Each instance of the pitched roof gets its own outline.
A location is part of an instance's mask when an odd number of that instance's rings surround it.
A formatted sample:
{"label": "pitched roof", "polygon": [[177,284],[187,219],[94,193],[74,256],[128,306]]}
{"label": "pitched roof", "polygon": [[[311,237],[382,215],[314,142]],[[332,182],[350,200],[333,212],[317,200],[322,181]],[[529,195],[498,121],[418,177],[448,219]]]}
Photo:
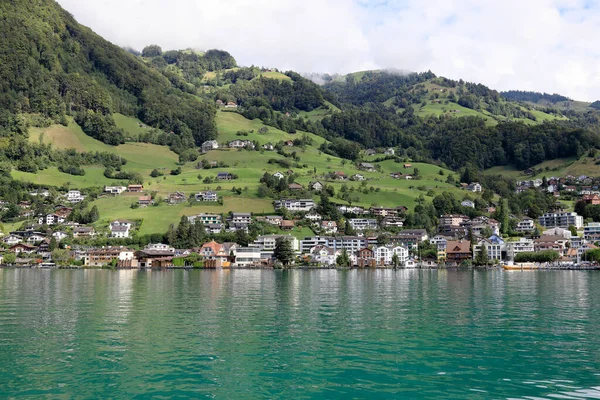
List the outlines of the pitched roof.
{"label": "pitched roof", "polygon": [[470,253],[470,247],[471,243],[472,242],[464,240],[466,241],[447,241],[447,246],[446,244],[447,252],[447,253],[451,254],[452,253]]}

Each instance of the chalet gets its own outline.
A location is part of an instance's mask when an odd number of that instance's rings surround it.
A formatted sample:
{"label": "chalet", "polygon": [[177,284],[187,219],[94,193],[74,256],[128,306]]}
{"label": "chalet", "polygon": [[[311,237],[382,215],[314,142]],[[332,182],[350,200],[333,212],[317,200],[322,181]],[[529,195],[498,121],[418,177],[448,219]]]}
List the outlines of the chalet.
{"label": "chalet", "polygon": [[284,142],[284,145],[290,147],[294,146],[294,142],[292,140],[288,140]]}
{"label": "chalet", "polygon": [[477,182],[472,182],[474,183],[471,183],[467,186],[466,190],[473,192],[482,192],[482,188],[481,184]]}
{"label": "chalet", "polygon": [[135,185],[128,185],[127,190],[129,192],[133,192],[138,193],[143,191],[143,185],[133,184]]}
{"label": "chalet", "polygon": [[231,102],[226,102],[228,103],[224,106],[227,108],[237,108],[238,106],[235,102],[229,101]]}
{"label": "chalet", "polygon": [[582,196],[581,201],[587,204],[598,205],[600,205],[600,196],[599,196],[596,194],[587,194]]}
{"label": "chalet", "polygon": [[338,232],[338,229],[336,221],[322,221],[320,225],[322,231],[326,234],[334,234]]}
{"label": "chalet", "polygon": [[333,173],[333,179],[344,180],[346,179],[346,176],[344,172],[340,171],[337,171]]}
{"label": "chalet", "polygon": [[142,196],[138,197],[138,205],[142,207],[145,207],[153,204],[154,202],[152,198],[153,197],[149,195],[147,196]]}
{"label": "chalet", "polygon": [[180,204],[186,201],[187,199],[186,195],[182,192],[176,191],[177,192],[170,193],[168,196],[168,202],[171,206],[172,205]]}
{"label": "chalet", "polygon": [[200,248],[199,254],[206,260],[226,259],[230,255],[226,251],[223,245],[214,241],[206,243]]}
{"label": "chalet", "polygon": [[219,147],[219,145],[217,141],[215,140],[211,140],[203,142],[201,147],[203,153],[206,153],[212,150],[218,149]]}
{"label": "chalet", "polygon": [[37,249],[37,247],[29,244],[22,243],[18,243],[11,246],[8,250],[9,251],[16,254],[34,254]]}
{"label": "chalet", "polygon": [[295,226],[295,221],[293,220],[282,220],[280,226],[282,230],[290,230],[294,228]]}
{"label": "chalet", "polygon": [[216,101],[216,105],[219,106],[223,106],[224,104],[224,102],[222,100],[218,99]]}
{"label": "chalet", "polygon": [[95,235],[95,232],[93,227],[89,227],[83,226],[85,227],[75,227],[73,230],[73,235],[75,238],[84,237],[91,237]]}
{"label": "chalet", "polygon": [[127,188],[123,186],[105,186],[104,192],[113,195],[119,195],[126,191]]}
{"label": "chalet", "polygon": [[320,265],[335,265],[337,258],[342,252],[327,246],[322,245],[318,245],[312,248],[311,248],[309,253],[308,258],[312,263]]}
{"label": "chalet", "polygon": [[393,178],[397,179],[412,180],[413,178],[413,176],[409,174],[405,174],[398,172],[393,172],[395,173],[390,173],[390,176]]}
{"label": "chalet", "polygon": [[457,265],[462,263],[463,261],[470,260],[472,256],[470,247],[472,242],[465,240],[461,241],[448,241],[446,245],[446,258],[448,263]]}
{"label": "chalet", "polygon": [[14,234],[10,234],[10,235],[4,238],[3,241],[5,244],[10,245],[14,245],[23,242],[23,237]]}
{"label": "chalet", "polygon": [[313,222],[314,224],[314,222],[322,220],[322,216],[313,209],[305,215],[305,218]]}
{"label": "chalet", "polygon": [[278,215],[270,215],[265,217],[265,221],[270,224],[276,226],[280,226],[283,220],[283,217]]}
{"label": "chalet", "polygon": [[65,233],[61,231],[55,231],[57,232],[53,232],[51,236],[58,242],[62,241],[63,240],[69,236]]}
{"label": "chalet", "polygon": [[272,176],[276,178],[281,179],[285,177],[286,176],[282,173],[278,171],[272,174]]}
{"label": "chalet", "polygon": [[28,244],[35,244],[41,242],[45,239],[45,236],[38,234],[34,234],[27,237],[27,240],[26,240]]}
{"label": "chalet", "polygon": [[365,179],[365,177],[363,175],[359,174],[355,174],[352,176],[352,180],[353,179],[357,181],[364,181]]}
{"label": "chalet", "polygon": [[317,181],[316,182],[312,182],[309,184],[309,188],[314,191],[316,192],[320,192],[324,187],[324,186],[321,182]]}
{"label": "chalet", "polygon": [[98,267],[107,265],[116,260],[118,266],[125,267],[132,267],[137,266],[137,259],[135,251],[121,246],[114,247],[109,247],[97,249],[93,249],[85,253],[83,257],[85,266],[89,266]]}
{"label": "chalet", "polygon": [[403,225],[404,219],[399,217],[393,216],[385,216],[381,222],[381,226],[385,228],[389,228],[402,227]]}
{"label": "chalet", "polygon": [[204,191],[196,194],[195,195],[196,202],[197,201],[214,202],[218,201],[218,196],[216,192],[212,191]]}
{"label": "chalet", "polygon": [[288,189],[294,191],[304,190],[303,189],[302,185],[296,183],[292,183],[288,185]]}
{"label": "chalet", "polygon": [[365,151],[365,155],[370,156],[376,155],[378,153],[373,149],[368,149],[366,150]]}
{"label": "chalet", "polygon": [[274,147],[271,143],[267,143],[262,146],[265,150],[271,151],[275,148]]}
{"label": "chalet", "polygon": [[214,168],[218,167],[218,162],[216,161],[209,161],[208,164],[209,168]]}
{"label": "chalet", "polygon": [[403,168],[407,169],[408,168],[412,168],[412,164],[408,163],[404,163],[403,166]]}
{"label": "chalet", "polygon": [[217,179],[220,180],[232,180],[234,179],[233,174],[232,174],[228,172],[219,172],[217,175]]}
{"label": "chalet", "polygon": [[384,155],[391,156],[395,155],[395,150],[393,148],[389,148],[385,150]]}
{"label": "chalet", "polygon": [[291,175],[294,174],[294,171],[290,169],[289,168],[286,172],[287,175]]}
{"label": "chalet", "polygon": [[371,172],[375,171],[375,167],[373,164],[369,163],[367,163],[363,162],[359,164],[359,168],[362,170],[368,171]]}

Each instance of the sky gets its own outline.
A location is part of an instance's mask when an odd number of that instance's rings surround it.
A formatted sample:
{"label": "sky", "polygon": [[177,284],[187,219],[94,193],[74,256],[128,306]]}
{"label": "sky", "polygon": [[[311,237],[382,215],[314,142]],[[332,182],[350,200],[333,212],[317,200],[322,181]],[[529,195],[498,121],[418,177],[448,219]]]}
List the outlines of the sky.
{"label": "sky", "polygon": [[141,49],[148,44],[159,44],[164,50],[191,48],[202,50],[217,48],[229,51],[242,66],[256,65],[300,72],[346,73],[368,69],[390,68],[418,72],[430,70],[439,76],[481,83],[498,90],[518,89],[562,94],[577,100],[593,101],[600,99],[600,47],[595,39],[600,37],[600,0],[267,0],[57,0],[81,22],[115,44]]}

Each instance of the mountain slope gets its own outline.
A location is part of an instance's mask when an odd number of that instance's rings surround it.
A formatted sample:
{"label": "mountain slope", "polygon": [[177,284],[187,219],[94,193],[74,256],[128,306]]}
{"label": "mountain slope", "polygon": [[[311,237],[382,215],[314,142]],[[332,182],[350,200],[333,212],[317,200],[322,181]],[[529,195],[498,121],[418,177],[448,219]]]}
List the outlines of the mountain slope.
{"label": "mountain slope", "polygon": [[123,142],[122,135],[110,116],[115,112],[138,117],[147,124],[178,134],[186,146],[215,137],[214,106],[177,88],[164,76],[145,64],[141,60],[103,39],[88,28],[77,23],[71,15],[52,0],[15,0],[0,2],[0,35],[3,39],[0,43],[0,106],[12,113],[39,113],[59,122],[67,114],[80,114],[79,119],[86,128],[86,133],[112,144]]}

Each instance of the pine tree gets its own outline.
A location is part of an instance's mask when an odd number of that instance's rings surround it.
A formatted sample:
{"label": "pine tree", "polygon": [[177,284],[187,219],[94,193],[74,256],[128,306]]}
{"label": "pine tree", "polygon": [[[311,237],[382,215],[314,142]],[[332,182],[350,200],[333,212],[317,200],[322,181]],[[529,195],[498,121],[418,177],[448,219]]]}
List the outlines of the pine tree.
{"label": "pine tree", "polygon": [[274,251],[273,256],[282,263],[285,267],[289,266],[292,262],[294,258],[294,253],[291,242],[288,238],[281,237],[277,239],[276,244]]}
{"label": "pine tree", "polygon": [[337,266],[342,267],[349,267],[351,262],[348,254],[345,248],[344,247],[341,254],[336,258],[336,262]]}
{"label": "pine tree", "polygon": [[476,256],[475,263],[477,265],[487,265],[489,262],[489,257],[487,252],[487,248],[484,241],[484,243],[480,246],[480,249]]}
{"label": "pine tree", "polygon": [[99,218],[99,211],[97,206],[95,204],[91,209],[87,217],[88,223],[92,223],[97,221]]}
{"label": "pine tree", "polygon": [[49,243],[49,251],[51,252],[57,248],[58,246],[56,238],[53,235]]}

